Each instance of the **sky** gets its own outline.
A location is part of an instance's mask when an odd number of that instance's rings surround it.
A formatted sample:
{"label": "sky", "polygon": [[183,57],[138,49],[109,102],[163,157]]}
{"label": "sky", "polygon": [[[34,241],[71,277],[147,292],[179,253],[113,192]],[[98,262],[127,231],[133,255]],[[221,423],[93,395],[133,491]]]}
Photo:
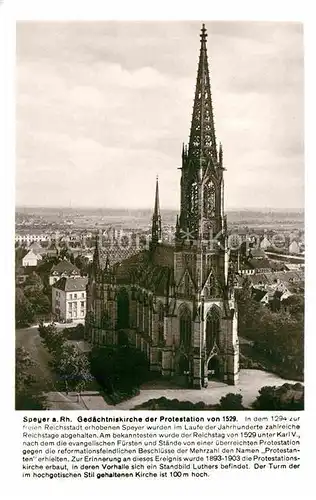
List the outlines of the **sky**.
{"label": "sky", "polygon": [[[153,208],[156,174],[159,178],[161,208],[178,209],[180,200],[180,171],[182,144],[188,142],[199,52],[201,23],[183,21],[171,22],[144,22],[102,21],[96,22],[38,21],[17,23],[16,114],[16,202],[17,206],[137,208]],[[300,23],[260,22],[205,22],[208,33],[207,45],[217,140],[223,143],[225,174],[225,204],[227,209],[258,208],[304,208],[304,134],[303,29]]]}

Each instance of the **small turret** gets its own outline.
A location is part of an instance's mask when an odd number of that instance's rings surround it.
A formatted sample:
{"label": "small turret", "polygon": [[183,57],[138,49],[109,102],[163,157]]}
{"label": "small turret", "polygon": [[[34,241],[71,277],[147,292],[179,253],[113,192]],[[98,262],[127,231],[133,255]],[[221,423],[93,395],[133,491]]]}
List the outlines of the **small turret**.
{"label": "small turret", "polygon": [[220,142],[219,149],[219,163],[222,168],[223,165],[223,150],[222,145]]}
{"label": "small turret", "polygon": [[159,201],[159,192],[158,175],[156,178],[156,186],[155,199],[154,210],[152,220],[152,245],[154,246],[161,242],[162,236],[161,219]]}
{"label": "small turret", "polygon": [[91,275],[97,280],[99,278],[101,270],[100,261],[100,237],[98,232],[96,235],[96,241],[92,265],[92,271]]}

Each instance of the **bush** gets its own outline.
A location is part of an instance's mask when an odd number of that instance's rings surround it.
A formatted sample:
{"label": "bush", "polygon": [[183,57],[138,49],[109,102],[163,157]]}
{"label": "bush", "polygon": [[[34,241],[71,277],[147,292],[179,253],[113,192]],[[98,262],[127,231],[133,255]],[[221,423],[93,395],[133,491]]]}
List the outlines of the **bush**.
{"label": "bush", "polygon": [[259,391],[259,395],[253,405],[254,409],[259,410],[304,410],[304,387],[301,383],[291,384],[286,383],[279,387],[273,386],[264,386]]}
{"label": "bush", "polygon": [[84,340],[84,335],[85,329],[83,324],[79,324],[72,328],[67,328],[63,329],[63,333],[67,339],[68,340],[78,340],[76,341]]}
{"label": "bush", "polygon": [[207,405],[202,401],[197,403],[193,403],[189,401],[180,401],[177,399],[170,400],[164,397],[156,399],[151,399],[144,403],[140,405],[134,407],[134,410],[153,410],[184,411],[193,411],[210,410],[214,410],[219,409],[217,405]]}
{"label": "bush", "polygon": [[228,393],[220,399],[220,409],[223,410],[229,410],[233,411],[240,410],[244,410],[244,406],[242,404],[242,394]]}
{"label": "bush", "polygon": [[[95,347],[90,354],[90,368],[92,374],[107,394],[115,400],[119,399],[120,401],[124,398],[132,397],[142,383],[149,379],[149,369],[148,362],[144,354],[139,350],[129,346],[110,346],[108,347]],[[114,395],[119,393],[119,396]]]}

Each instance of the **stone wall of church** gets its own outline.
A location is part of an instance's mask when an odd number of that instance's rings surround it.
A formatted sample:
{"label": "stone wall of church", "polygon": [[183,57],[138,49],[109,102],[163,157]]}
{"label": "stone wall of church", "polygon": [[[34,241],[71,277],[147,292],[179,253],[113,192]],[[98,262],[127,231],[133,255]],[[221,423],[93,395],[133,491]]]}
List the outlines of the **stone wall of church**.
{"label": "stone wall of church", "polygon": [[[149,292],[144,290],[132,291],[130,287],[123,287],[128,291],[129,299],[129,326],[126,330],[130,344],[143,352],[148,358],[151,370],[156,371],[167,377],[182,375],[183,365],[188,376],[188,383],[191,387],[200,388],[206,386],[209,374],[208,355],[205,348],[206,344],[207,313],[215,306],[220,314],[219,342],[218,343],[219,353],[217,353],[219,377],[227,383],[234,384],[238,383],[239,359],[239,350],[237,332],[237,313],[232,310],[230,318],[225,318],[224,304],[223,300],[215,299],[204,303],[202,316],[197,316],[193,319],[194,310],[193,301],[180,299],[175,301],[175,308],[164,315],[163,328],[163,338],[159,338],[159,322],[158,311],[165,303],[165,297],[151,297]],[[90,331],[90,343],[101,345],[119,344],[119,333],[116,329],[117,319],[117,307],[115,294],[102,293],[99,289],[94,301],[94,324]],[[188,349],[184,349],[180,342],[180,316],[183,308],[187,308],[191,314],[191,344]],[[102,315],[106,310],[110,320],[106,329],[102,324]],[[234,302],[230,300],[229,309],[234,310]]]}

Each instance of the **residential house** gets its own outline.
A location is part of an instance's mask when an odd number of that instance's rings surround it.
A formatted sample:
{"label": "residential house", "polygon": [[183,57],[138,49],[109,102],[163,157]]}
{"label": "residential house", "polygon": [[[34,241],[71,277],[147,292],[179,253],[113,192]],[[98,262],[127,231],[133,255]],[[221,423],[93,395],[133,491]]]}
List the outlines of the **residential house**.
{"label": "residential house", "polygon": [[296,240],[294,240],[290,243],[289,248],[289,253],[292,254],[299,254],[301,250],[299,245]]}
{"label": "residential house", "polygon": [[269,240],[266,235],[265,235],[260,243],[260,248],[263,250],[265,250],[271,247],[272,246],[270,241]]}
{"label": "residential house", "polygon": [[68,277],[61,277],[52,287],[52,313],[57,321],[62,321],[69,322],[80,319],[84,321],[86,314],[86,289],[88,278],[84,277],[78,277],[74,278]]}
{"label": "residential house", "polygon": [[25,267],[31,266],[32,267],[36,267],[41,259],[42,261],[42,256],[38,253],[34,252],[33,250],[29,250],[29,252],[23,257],[22,262],[22,266]]}

